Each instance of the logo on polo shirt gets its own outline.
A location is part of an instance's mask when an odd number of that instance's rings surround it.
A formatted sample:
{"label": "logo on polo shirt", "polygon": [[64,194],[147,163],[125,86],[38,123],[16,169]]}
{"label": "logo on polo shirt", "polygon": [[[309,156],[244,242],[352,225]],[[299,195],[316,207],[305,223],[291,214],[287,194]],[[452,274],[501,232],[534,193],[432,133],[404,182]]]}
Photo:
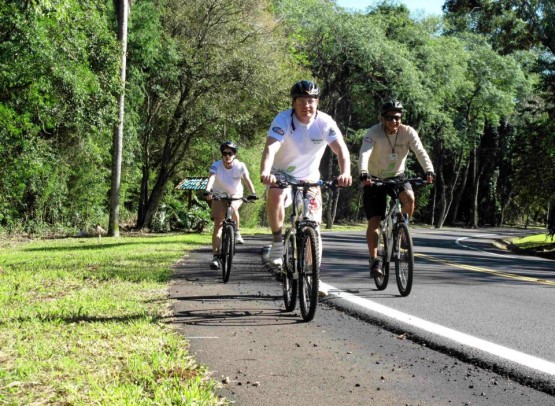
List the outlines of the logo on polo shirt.
{"label": "logo on polo shirt", "polygon": [[272,131],[278,134],[283,136],[285,132],[284,131],[282,128],[278,127],[274,127],[273,126]]}

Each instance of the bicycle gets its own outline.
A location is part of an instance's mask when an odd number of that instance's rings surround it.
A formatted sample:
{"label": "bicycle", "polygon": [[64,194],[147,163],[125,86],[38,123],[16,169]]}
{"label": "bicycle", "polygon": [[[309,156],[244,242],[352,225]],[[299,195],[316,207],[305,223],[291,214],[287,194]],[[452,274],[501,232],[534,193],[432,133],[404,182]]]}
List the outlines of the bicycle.
{"label": "bicycle", "polygon": [[212,193],[212,199],[224,201],[226,206],[226,216],[223,222],[222,232],[219,256],[221,265],[223,282],[226,283],[229,281],[233,257],[236,251],[235,238],[235,233],[237,229],[236,223],[233,219],[232,212],[232,202],[234,201],[241,200],[248,203],[258,199],[256,196],[242,197],[232,197],[226,193]]}
{"label": "bicycle", "polygon": [[380,259],[383,274],[374,273],[374,281],[378,290],[382,290],[386,289],[389,279],[390,264],[393,260],[395,267],[397,285],[401,296],[408,296],[411,292],[413,281],[414,258],[413,245],[407,218],[401,213],[401,204],[399,198],[400,188],[404,183],[408,182],[413,186],[421,186],[429,183],[421,178],[413,178],[409,179],[397,178],[386,179],[372,178],[373,186],[385,186],[389,187],[391,197],[386,216],[380,223],[380,227],[378,245],[378,256]]}
{"label": "bicycle", "polygon": [[274,187],[283,188],[292,187],[293,197],[291,220],[291,227],[286,231],[283,242],[284,246],[283,268],[279,270],[282,283],[284,304],[286,311],[294,311],[298,296],[302,319],[308,322],[314,318],[318,301],[319,281],[321,256],[318,223],[310,216],[310,206],[314,196],[310,189],[316,187],[336,187],[336,181],[324,181],[297,183],[283,180],[279,180]]}

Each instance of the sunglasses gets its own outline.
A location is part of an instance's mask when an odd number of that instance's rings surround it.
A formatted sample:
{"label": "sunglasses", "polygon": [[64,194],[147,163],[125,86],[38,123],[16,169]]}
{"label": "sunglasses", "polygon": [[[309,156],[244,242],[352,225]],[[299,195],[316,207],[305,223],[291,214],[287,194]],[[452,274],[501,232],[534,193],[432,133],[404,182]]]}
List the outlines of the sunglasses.
{"label": "sunglasses", "polygon": [[228,152],[224,151],[223,153],[222,151],[222,156],[233,156],[234,154],[234,152]]}
{"label": "sunglasses", "polygon": [[400,115],[388,115],[384,118],[388,121],[401,121],[402,116]]}
{"label": "sunglasses", "polygon": [[295,99],[295,102],[299,103],[302,105],[311,105],[316,104],[318,100],[316,98],[308,97],[299,97]]}

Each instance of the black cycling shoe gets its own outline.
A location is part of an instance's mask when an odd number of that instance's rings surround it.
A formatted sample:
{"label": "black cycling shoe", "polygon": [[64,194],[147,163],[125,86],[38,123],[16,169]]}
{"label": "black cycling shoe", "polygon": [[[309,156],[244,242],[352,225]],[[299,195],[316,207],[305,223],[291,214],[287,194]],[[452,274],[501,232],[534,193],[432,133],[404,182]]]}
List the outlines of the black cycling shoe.
{"label": "black cycling shoe", "polygon": [[383,276],[384,274],[382,268],[381,260],[379,258],[369,259],[370,275],[371,279],[372,278],[377,275],[378,276]]}

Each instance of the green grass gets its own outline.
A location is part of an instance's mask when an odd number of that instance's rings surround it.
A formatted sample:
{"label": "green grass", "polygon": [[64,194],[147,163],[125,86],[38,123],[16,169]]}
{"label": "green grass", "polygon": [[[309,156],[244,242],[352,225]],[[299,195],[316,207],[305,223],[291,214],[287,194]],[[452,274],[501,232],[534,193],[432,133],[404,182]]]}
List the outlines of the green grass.
{"label": "green grass", "polygon": [[213,405],[223,403],[213,394],[217,383],[208,377],[206,369],[198,365],[187,352],[187,341],[167,324],[171,319],[167,289],[172,265],[189,250],[199,245],[210,245],[210,234],[197,235],[169,235],[108,238],[66,239],[28,242],[4,240],[0,246],[0,403],[4,404],[147,405]]}
{"label": "green grass", "polygon": [[512,244],[513,244],[519,249],[525,251],[529,253],[543,256],[548,258],[555,259],[555,238],[550,237],[545,233],[527,236],[519,239],[512,240]]}

